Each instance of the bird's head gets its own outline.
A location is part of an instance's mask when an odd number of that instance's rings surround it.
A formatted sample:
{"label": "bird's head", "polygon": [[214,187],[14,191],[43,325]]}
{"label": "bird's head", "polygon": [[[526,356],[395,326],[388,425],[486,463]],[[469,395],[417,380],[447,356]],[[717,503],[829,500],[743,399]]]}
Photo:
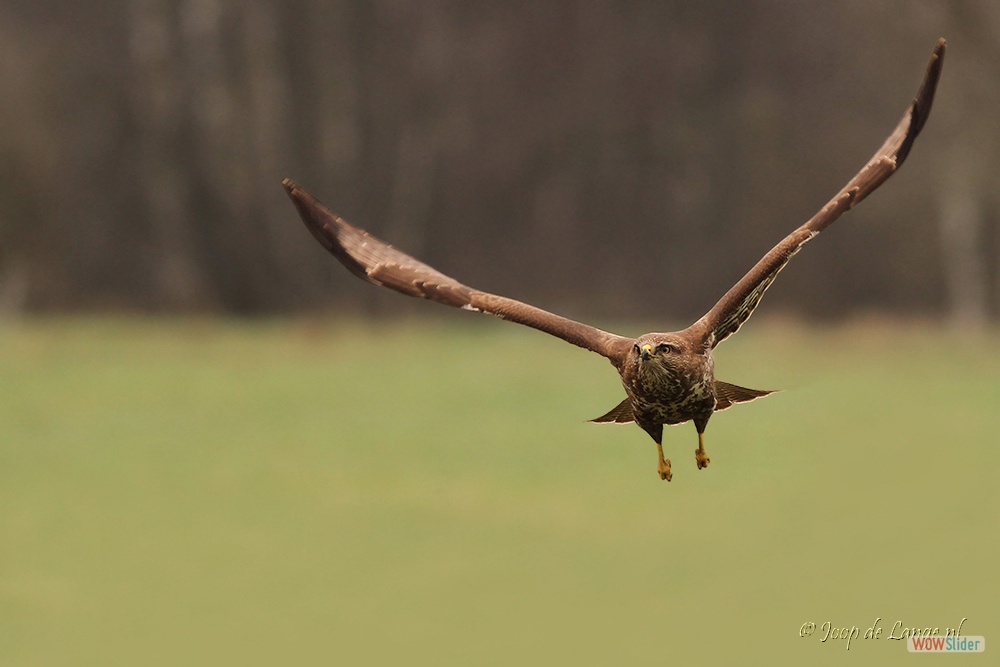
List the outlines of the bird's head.
{"label": "bird's head", "polygon": [[665,372],[672,374],[687,366],[690,353],[688,341],[675,334],[663,333],[649,333],[639,337],[634,343],[632,350],[633,362],[643,371],[660,373]]}

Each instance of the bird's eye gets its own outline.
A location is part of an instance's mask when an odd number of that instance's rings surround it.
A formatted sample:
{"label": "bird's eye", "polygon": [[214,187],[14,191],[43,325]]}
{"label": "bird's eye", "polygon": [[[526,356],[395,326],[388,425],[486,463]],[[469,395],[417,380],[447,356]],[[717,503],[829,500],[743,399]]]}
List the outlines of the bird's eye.
{"label": "bird's eye", "polygon": [[638,344],[634,344],[633,347],[634,352],[637,354],[641,353],[640,352],[640,348]]}
{"label": "bird's eye", "polygon": [[675,348],[671,345],[666,343],[662,343],[657,348],[659,352],[663,354],[675,352]]}

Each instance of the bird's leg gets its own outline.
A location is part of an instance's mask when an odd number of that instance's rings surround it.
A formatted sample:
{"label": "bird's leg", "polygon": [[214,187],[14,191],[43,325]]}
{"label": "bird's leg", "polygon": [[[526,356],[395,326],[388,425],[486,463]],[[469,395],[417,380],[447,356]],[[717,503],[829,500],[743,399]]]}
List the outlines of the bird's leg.
{"label": "bird's leg", "polygon": [[661,479],[665,481],[670,481],[672,477],[671,466],[669,459],[664,458],[662,446],[662,438],[663,424],[651,423],[637,420],[637,423],[649,434],[656,444],[658,451],[658,473]]}
{"label": "bird's leg", "polygon": [[710,459],[705,452],[703,442],[703,430],[699,430],[698,434],[699,440],[699,447],[695,451],[696,462],[699,470],[708,466]]}
{"label": "bird's leg", "polygon": [[657,442],[658,453],[659,457],[658,466],[658,473],[661,479],[669,482],[672,478],[671,464],[669,459],[665,459],[661,443]]}

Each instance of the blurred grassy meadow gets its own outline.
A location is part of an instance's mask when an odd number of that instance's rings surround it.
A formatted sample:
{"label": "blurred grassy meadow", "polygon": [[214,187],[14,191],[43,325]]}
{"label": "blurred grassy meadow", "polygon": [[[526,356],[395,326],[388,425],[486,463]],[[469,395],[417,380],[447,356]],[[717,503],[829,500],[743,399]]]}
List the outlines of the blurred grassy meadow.
{"label": "blurred grassy meadow", "polygon": [[[671,484],[657,479],[654,445],[638,427],[586,424],[624,396],[607,361],[528,329],[459,315],[438,321],[384,322],[95,319],[29,319],[0,325],[0,665],[342,664],[508,665],[513,664],[643,665],[759,662],[770,664],[912,664],[904,642],[886,639],[897,620],[907,627],[954,627],[966,616],[963,633],[1000,641],[998,438],[1000,431],[1000,336],[964,339],[939,327],[882,323],[821,328],[756,319],[716,352],[719,379],[785,392],[714,416],[707,431],[708,470],[695,468],[696,433],[690,424],[666,429],[666,448],[675,472]],[[868,629],[880,617],[879,640],[829,641],[798,635],[805,621]],[[644,327],[610,327],[634,335]]]}

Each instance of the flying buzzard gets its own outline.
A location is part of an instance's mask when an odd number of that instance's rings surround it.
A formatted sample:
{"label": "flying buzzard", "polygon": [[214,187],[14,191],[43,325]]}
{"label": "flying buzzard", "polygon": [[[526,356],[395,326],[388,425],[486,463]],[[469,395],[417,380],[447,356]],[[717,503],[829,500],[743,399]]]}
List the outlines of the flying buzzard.
{"label": "flying buzzard", "polygon": [[338,217],[295,183],[285,178],[283,185],[305,223],[317,240],[354,274],[367,281],[409,295],[527,325],[608,358],[619,373],[627,397],[608,413],[591,421],[602,423],[635,422],[651,436],[658,448],[658,472],[661,479],[669,481],[672,476],[670,461],[662,455],[662,425],[694,421],[700,443],[694,454],[699,470],[709,464],[702,435],[713,412],[766,395],[771,391],[748,389],[714,379],[713,348],[740,328],[753,312],[762,296],[782,268],[801,247],[889,178],[907,157],[930,112],[945,53],[945,40],[938,41],[917,95],[890,136],[863,168],[813,217],[778,243],[701,318],[684,330],[667,333],[651,332],[634,339],[610,333],[554,314],[519,301],[473,289],[398,250]]}

